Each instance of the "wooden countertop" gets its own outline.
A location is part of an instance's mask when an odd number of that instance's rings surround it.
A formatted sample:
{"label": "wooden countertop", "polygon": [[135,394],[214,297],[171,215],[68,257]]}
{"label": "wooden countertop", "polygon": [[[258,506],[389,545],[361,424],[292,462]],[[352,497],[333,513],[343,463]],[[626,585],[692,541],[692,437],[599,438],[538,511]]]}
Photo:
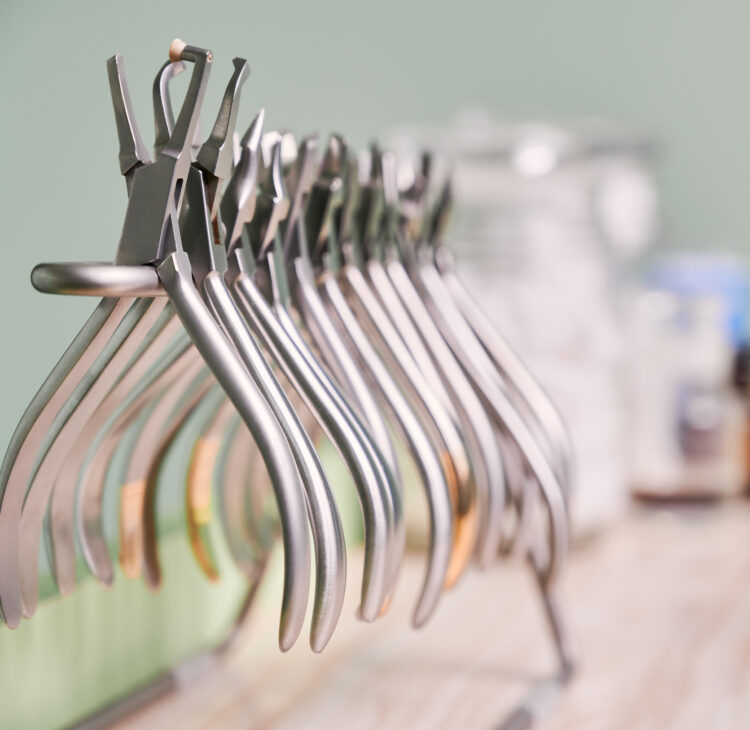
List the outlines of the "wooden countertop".
{"label": "wooden countertop", "polygon": [[395,604],[387,616],[370,626],[353,619],[360,555],[351,555],[348,603],[332,641],[322,655],[314,655],[303,640],[285,656],[275,647],[279,586],[265,586],[257,607],[230,650],[223,657],[204,659],[180,671],[179,688],[118,724],[121,730],[148,728],[378,728],[522,728],[514,711],[528,700],[542,711],[538,727],[551,730],[697,730],[750,727],[750,504],[738,502],[671,511],[640,508],[604,535],[575,549],[565,578],[565,591],[582,658],[573,681],[559,692],[551,681],[556,667],[533,583],[521,565],[501,564],[487,572],[470,574],[445,598],[433,620],[419,633],[408,628],[410,605],[408,586],[418,584],[422,564],[417,554],[408,559]]}

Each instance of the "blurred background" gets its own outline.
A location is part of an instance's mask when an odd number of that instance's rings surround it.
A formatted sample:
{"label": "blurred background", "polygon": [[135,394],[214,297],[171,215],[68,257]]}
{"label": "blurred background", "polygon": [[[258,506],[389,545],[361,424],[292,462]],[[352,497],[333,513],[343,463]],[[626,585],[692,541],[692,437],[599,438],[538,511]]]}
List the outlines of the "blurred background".
{"label": "blurred background", "polygon": [[560,3],[467,0],[445,4],[386,0],[363,4],[333,0],[308,3],[95,1],[60,3],[5,0],[0,7],[3,191],[0,197],[5,259],[0,326],[5,342],[0,443],[6,443],[29,400],[92,307],[88,300],[42,297],[29,286],[28,273],[41,260],[110,260],[119,235],[125,203],[104,62],[116,52],[123,54],[137,118],[150,119],[151,82],[173,36],[213,49],[216,61],[204,108],[208,125],[234,55],[247,57],[253,71],[243,93],[240,129],[264,106],[269,128],[345,133],[358,147],[377,139],[408,155],[422,142],[436,150],[455,178],[456,210],[449,237],[463,275],[478,299],[553,397],[570,427],[577,456],[578,481],[573,518],[578,539],[596,536],[630,512],[634,497],[642,502],[717,500],[742,496],[750,483],[750,352],[748,348],[750,97],[747,92],[749,5],[738,0],[605,3],[589,0]]}

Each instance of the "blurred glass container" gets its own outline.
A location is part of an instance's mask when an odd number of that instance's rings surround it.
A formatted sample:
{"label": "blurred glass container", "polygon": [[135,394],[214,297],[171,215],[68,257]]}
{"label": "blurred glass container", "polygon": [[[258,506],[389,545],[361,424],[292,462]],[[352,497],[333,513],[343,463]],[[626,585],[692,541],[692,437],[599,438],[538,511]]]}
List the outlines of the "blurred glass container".
{"label": "blurred glass container", "polygon": [[[434,130],[405,130],[404,138],[424,140],[448,161],[453,174],[457,213],[449,235],[462,277],[495,325],[517,351],[557,405],[570,431],[576,458],[572,518],[575,535],[587,535],[620,515],[628,502],[629,486],[624,380],[625,344],[619,297],[619,263],[640,253],[653,239],[656,222],[656,197],[645,144],[627,129],[600,121],[562,124],[499,122],[484,114],[470,112],[453,127]],[[396,150],[404,154],[409,146],[396,140]]]}
{"label": "blurred glass container", "polygon": [[673,254],[660,260],[647,274],[644,289],[637,295],[633,321],[633,460],[635,493],[642,497],[660,498],[703,499],[737,495],[747,484],[748,417],[745,399],[734,383],[737,357],[747,343],[748,278],[743,264],[736,259],[707,254],[678,255]]}

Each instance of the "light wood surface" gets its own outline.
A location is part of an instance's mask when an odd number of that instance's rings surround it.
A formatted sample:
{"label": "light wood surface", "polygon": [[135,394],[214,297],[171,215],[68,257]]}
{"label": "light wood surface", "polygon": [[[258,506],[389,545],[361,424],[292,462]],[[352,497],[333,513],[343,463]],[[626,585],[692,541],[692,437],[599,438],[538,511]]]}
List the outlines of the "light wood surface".
{"label": "light wood surface", "polygon": [[409,586],[418,585],[422,564],[418,556],[409,558],[394,606],[386,617],[369,626],[355,621],[357,554],[350,556],[350,591],[339,628],[323,655],[313,655],[303,640],[287,655],[280,654],[275,644],[278,586],[265,586],[258,605],[229,652],[219,658],[205,659],[181,670],[179,689],[120,723],[121,730],[149,728],[332,728],[365,729],[522,727],[508,721],[519,706],[529,701],[541,711],[536,727],[553,730],[744,730],[750,727],[750,504],[735,503],[675,511],[640,509],[606,534],[574,550],[565,581],[565,591],[580,650],[581,662],[574,680],[560,692],[552,682],[556,665],[532,581],[521,565],[501,564],[487,572],[468,575],[444,599],[434,619],[419,633],[408,628]]}

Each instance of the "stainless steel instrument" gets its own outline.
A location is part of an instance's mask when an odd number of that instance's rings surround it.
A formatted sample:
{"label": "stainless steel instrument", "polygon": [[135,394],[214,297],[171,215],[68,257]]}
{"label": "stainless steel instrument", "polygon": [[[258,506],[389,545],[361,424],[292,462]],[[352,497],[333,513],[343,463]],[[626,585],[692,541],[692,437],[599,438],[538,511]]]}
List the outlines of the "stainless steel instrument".
{"label": "stainless steel instrument", "polygon": [[[343,606],[348,566],[342,516],[314,442],[326,433],[352,477],[363,519],[364,551],[359,618],[374,622],[393,600],[407,545],[404,502],[411,497],[400,462],[402,450],[413,461],[427,505],[429,532],[424,578],[412,617],[415,627],[426,623],[443,596],[474,563],[484,569],[509,551],[525,555],[536,578],[566,678],[575,664],[572,643],[560,604],[559,583],[569,543],[568,504],[574,477],[572,449],[563,421],[544,391],[461,285],[444,239],[451,206],[450,183],[436,184],[426,155],[405,189],[399,189],[396,158],[375,146],[357,157],[340,134],[331,136],[319,158],[316,138],[265,132],[262,109],[241,138],[235,134],[241,88],[249,73],[246,61],[236,58],[210,135],[203,141],[197,123],[214,55],[176,40],[153,83],[155,141],[152,161],[138,132],[120,56],[108,60],[108,72],[128,202],[114,264],[41,264],[32,273],[32,284],[42,292],[103,298],[32,401],[16,429],[0,469],[0,607],[10,629],[34,613],[38,600],[40,543],[44,543],[50,571],[61,595],[76,588],[77,543],[90,572],[103,586],[112,584],[117,570],[157,591],[163,583],[155,500],[166,455],[188,426],[198,427],[182,457],[186,532],[193,556],[206,580],[223,578],[215,555],[217,529],[252,592],[262,576],[274,538],[280,534],[285,560],[278,645],[285,651],[295,643],[305,620],[313,557],[315,571],[309,644],[322,652],[333,634]],[[105,534],[106,488],[118,453],[125,458],[117,478],[118,537]],[[186,96],[175,118],[169,94],[171,79],[193,64]],[[273,496],[278,518],[267,515],[266,496]]]}

